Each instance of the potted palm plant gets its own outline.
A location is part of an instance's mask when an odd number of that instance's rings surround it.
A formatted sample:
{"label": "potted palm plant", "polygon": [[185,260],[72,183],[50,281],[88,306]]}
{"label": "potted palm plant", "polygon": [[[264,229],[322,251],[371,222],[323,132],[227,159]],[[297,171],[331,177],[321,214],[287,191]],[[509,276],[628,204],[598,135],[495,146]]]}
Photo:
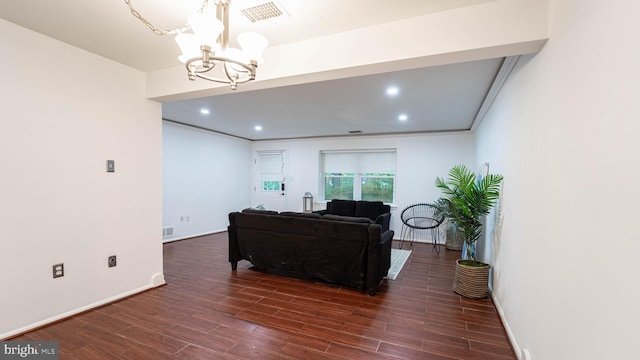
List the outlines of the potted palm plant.
{"label": "potted palm plant", "polygon": [[503,179],[503,175],[489,174],[480,178],[472,171],[464,165],[457,165],[450,170],[447,179],[436,178],[435,184],[442,192],[444,196],[438,199],[435,204],[438,213],[446,218],[455,225],[457,231],[461,233],[464,239],[466,250],[466,258],[457,260],[453,288],[455,292],[468,298],[480,298],[488,296],[488,276],[490,265],[476,260],[475,255],[475,245],[482,233],[482,217],[487,216],[499,197],[500,185]]}

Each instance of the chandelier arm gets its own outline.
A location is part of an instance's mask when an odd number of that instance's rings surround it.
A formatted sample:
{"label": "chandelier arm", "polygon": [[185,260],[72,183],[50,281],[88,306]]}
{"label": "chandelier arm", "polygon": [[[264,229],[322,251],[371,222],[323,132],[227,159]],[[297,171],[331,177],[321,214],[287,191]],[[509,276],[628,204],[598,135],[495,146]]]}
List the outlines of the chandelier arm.
{"label": "chandelier arm", "polygon": [[[129,8],[133,16],[140,21],[154,33],[154,34],[163,36],[164,35],[180,34],[186,32],[191,28],[188,24],[183,27],[171,30],[163,30],[153,25],[136,10],[131,3],[131,0],[124,0],[125,3]],[[204,0],[202,5],[198,11],[198,13],[202,13],[204,9],[208,4],[208,0]]]}
{"label": "chandelier arm", "polygon": [[[212,69],[213,69],[215,65],[215,61],[226,63],[232,63],[246,69],[246,72],[250,74],[254,77],[256,71],[257,65],[254,60],[248,64],[229,58],[225,57],[215,56],[208,57],[209,62],[212,66],[209,67],[202,70],[196,70],[196,72],[207,72]],[[185,62],[185,66],[189,69],[192,64],[197,61],[201,61],[203,59],[200,57],[195,57],[190,59]],[[227,72],[227,76],[230,77],[228,73]],[[227,71],[226,68],[225,66],[225,71]]]}
{"label": "chandelier arm", "polygon": [[[224,70],[225,76],[226,74],[228,78],[234,77],[232,76],[235,74],[229,73],[229,69],[228,67],[232,64],[239,65],[237,66],[242,66],[243,70],[233,69],[238,73],[246,74],[250,74],[253,72],[250,65],[245,64],[229,59],[229,61],[225,61],[224,66]],[[237,78],[240,75],[236,75]]]}
{"label": "chandelier arm", "polygon": [[196,77],[210,81],[211,81],[224,84],[231,84],[231,81],[229,80],[219,79],[214,77],[208,76],[204,74],[200,73],[196,73],[195,75]]}
{"label": "chandelier arm", "polygon": [[[186,61],[185,65],[188,72],[189,80],[195,80],[196,77],[202,79],[219,83],[228,84],[231,86],[232,90],[236,90],[238,84],[246,83],[255,80],[255,70],[258,66],[252,61],[249,65],[229,58],[212,56],[210,59],[211,66],[207,67],[201,66],[200,68],[192,63],[203,60],[199,57],[195,57]],[[223,79],[206,75],[210,71],[215,67],[214,61],[224,62],[224,72],[228,79]],[[227,65],[231,63],[242,67],[246,70],[241,77],[239,74],[231,74],[228,72]]]}
{"label": "chandelier arm", "polygon": [[230,79],[236,79],[231,82],[240,83],[246,83],[250,81],[255,80],[255,68],[253,68],[249,65],[244,64],[233,61],[229,61],[240,65],[248,71],[242,72],[242,78],[239,73],[240,72],[236,72],[236,74],[230,74],[227,67],[227,65],[225,62],[224,71],[225,75]]}
{"label": "chandelier arm", "polygon": [[[224,67],[223,65],[225,75],[229,78],[233,87],[233,83],[237,83],[237,82],[240,77],[240,76],[238,73],[232,74],[229,73],[228,68],[228,64],[226,63],[224,63]],[[246,72],[243,72],[243,74],[246,74]]]}
{"label": "chandelier arm", "polygon": [[252,81],[252,79],[248,78],[232,80],[226,80],[208,76],[204,74],[200,73],[195,73],[195,77],[197,77],[202,79],[219,83],[226,84],[230,85],[232,90],[236,90],[237,86],[237,84],[241,84],[246,83],[250,81]]}

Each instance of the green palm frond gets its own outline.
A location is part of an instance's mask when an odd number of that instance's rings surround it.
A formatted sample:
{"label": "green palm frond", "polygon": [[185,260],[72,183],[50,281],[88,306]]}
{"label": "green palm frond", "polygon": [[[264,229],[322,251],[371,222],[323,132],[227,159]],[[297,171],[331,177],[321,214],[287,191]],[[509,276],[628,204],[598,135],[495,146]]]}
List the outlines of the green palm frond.
{"label": "green palm frond", "polygon": [[500,196],[500,186],[503,179],[503,175],[489,174],[478,181],[476,174],[464,165],[456,165],[449,171],[447,179],[436,177],[435,184],[442,192],[444,196],[435,201],[438,215],[448,218],[463,234],[467,245],[471,245],[480,238],[482,231],[481,217],[488,214]]}

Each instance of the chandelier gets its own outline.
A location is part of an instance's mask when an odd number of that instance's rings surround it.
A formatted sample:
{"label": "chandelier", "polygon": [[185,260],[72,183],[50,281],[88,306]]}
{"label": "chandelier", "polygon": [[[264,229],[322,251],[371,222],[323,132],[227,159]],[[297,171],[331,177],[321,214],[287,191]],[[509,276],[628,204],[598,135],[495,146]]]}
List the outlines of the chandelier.
{"label": "chandelier", "polygon": [[[211,6],[209,0],[205,0],[199,10],[188,17],[188,23],[185,27],[173,30],[161,30],[154,26],[134,9],[130,0],[124,0],[129,7],[133,16],[137,18],[157,35],[165,35],[176,34],[175,39],[182,53],[178,59],[185,64],[189,80],[194,81],[199,78],[220,83],[229,84],[232,90],[236,90],[238,84],[255,80],[257,66],[263,62],[262,54],[268,45],[268,41],[262,35],[251,32],[245,32],[238,35],[237,40],[242,49],[229,47],[229,7],[231,0],[212,0],[216,7]],[[216,68],[221,69],[218,76],[209,75],[211,71]],[[187,33],[191,29],[194,33]]]}

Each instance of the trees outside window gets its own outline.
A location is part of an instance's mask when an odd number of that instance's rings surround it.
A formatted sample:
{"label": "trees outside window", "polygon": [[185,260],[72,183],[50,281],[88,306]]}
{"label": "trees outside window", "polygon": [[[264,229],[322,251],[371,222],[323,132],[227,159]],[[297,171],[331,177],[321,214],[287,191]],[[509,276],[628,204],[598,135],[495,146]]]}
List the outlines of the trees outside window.
{"label": "trees outside window", "polygon": [[396,154],[395,150],[371,150],[369,151],[325,151],[321,153],[321,171],[323,175],[323,182],[321,191],[324,195],[325,200],[339,199],[346,200],[356,200],[379,201],[386,203],[393,203],[395,191],[395,162]]}

